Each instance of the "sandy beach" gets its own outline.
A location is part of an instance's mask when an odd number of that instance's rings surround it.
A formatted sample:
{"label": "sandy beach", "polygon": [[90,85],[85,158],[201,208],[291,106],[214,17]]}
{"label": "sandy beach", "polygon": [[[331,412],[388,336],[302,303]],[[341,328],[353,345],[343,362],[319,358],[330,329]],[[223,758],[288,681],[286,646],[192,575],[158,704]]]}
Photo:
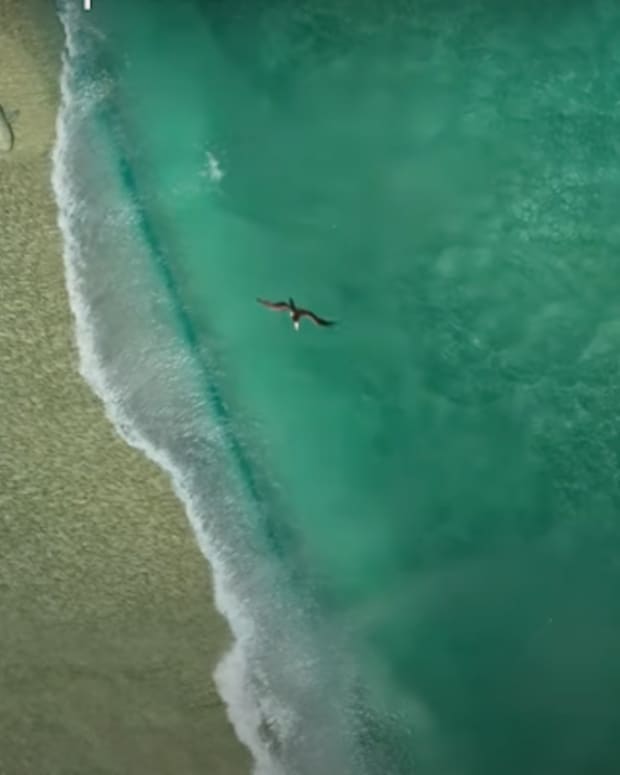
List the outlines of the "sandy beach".
{"label": "sandy beach", "polygon": [[210,675],[229,639],[228,627],[213,607],[209,568],[194,539],[182,507],[173,494],[167,477],[117,436],[98,401],[78,374],[76,349],[64,278],[61,241],[50,180],[62,38],[51,0],[0,0],[0,102],[13,125],[15,142],[12,152],[0,155],[0,681],[0,772],[4,775],[188,774],[231,775],[251,772],[250,756],[236,739]]}

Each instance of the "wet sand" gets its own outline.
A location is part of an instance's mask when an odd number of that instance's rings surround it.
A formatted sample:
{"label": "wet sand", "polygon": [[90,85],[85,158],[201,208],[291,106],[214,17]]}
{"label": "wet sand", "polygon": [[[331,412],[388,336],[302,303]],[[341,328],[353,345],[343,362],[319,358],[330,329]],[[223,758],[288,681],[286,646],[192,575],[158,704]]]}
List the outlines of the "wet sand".
{"label": "wet sand", "polygon": [[0,771],[4,775],[190,774],[233,775],[251,772],[250,756],[236,739],[210,675],[230,637],[226,625],[213,607],[209,570],[166,476],[116,435],[97,400],[78,374],[72,323],[65,287],[56,209],[50,182],[62,33],[48,0],[0,0],[0,102],[13,122],[16,145],[10,154],[0,154]]}

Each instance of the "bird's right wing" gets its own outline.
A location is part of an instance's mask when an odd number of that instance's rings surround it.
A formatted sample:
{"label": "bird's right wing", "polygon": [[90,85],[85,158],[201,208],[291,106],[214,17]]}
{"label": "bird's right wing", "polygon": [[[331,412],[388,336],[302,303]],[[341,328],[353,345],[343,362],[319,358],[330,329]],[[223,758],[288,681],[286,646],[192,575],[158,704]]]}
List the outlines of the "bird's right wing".
{"label": "bird's right wing", "polygon": [[272,302],[261,298],[257,298],[257,302],[270,309],[280,311],[285,310],[289,310],[290,308],[288,303],[283,301],[276,302]]}
{"label": "bird's right wing", "polygon": [[326,327],[335,325],[335,321],[325,319],[320,317],[311,311],[304,309],[299,309],[298,311],[301,316],[306,316],[310,318],[316,325]]}

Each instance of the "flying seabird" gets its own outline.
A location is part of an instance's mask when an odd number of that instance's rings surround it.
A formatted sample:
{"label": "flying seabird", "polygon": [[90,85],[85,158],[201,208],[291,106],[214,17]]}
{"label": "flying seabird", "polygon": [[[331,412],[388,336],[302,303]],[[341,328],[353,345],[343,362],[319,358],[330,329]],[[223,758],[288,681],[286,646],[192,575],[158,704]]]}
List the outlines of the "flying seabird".
{"label": "flying seabird", "polygon": [[299,330],[301,317],[309,317],[316,325],[323,326],[333,326],[335,322],[321,318],[311,311],[306,309],[300,308],[296,306],[293,299],[289,298],[288,302],[281,301],[279,302],[273,302],[259,298],[256,298],[258,302],[269,309],[277,311],[288,311],[294,326],[295,330]]}

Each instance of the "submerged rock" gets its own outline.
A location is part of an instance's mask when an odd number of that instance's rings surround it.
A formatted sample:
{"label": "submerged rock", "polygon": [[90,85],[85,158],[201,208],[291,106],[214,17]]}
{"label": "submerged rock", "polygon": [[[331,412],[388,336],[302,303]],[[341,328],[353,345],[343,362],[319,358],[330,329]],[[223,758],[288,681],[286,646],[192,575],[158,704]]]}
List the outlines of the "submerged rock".
{"label": "submerged rock", "polygon": [[12,150],[14,138],[11,127],[2,106],[0,106],[0,152],[8,152]]}

